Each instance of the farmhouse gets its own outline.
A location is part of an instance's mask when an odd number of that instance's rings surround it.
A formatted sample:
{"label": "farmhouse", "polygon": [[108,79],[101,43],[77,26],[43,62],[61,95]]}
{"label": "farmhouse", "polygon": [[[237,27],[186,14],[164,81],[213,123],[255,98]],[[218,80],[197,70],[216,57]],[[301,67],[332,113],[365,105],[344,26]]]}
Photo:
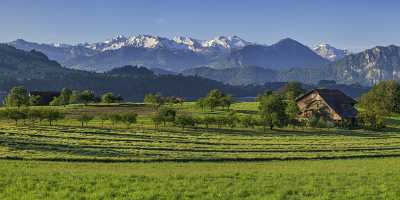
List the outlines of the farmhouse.
{"label": "farmhouse", "polygon": [[339,90],[333,89],[315,89],[310,91],[296,99],[296,101],[300,111],[300,117],[304,119],[305,118],[310,118],[314,114],[319,113],[332,120],[337,122],[346,121],[350,121],[353,123],[356,117],[357,113],[356,109],[354,107],[356,101]]}
{"label": "farmhouse", "polygon": [[49,105],[52,100],[56,97],[60,96],[60,92],[46,91],[30,91],[29,94],[29,96],[40,96],[38,104],[41,105]]}

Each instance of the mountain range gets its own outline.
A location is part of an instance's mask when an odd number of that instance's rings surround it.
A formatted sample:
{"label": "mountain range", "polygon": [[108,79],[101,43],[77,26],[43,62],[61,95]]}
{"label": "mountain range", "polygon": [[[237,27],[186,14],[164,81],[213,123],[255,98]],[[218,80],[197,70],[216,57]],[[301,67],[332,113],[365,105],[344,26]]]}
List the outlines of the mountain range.
{"label": "mountain range", "polygon": [[218,69],[247,66],[251,65],[274,69],[286,69],[294,67],[316,67],[327,64],[329,61],[318,55],[309,48],[294,40],[288,38],[280,41],[270,46],[266,45],[249,42],[237,36],[225,37],[227,36],[221,36],[208,40],[201,40],[188,37],[175,37],[171,39],[163,37],[148,35],[129,36],[118,36],[102,42],[90,43],[84,43],[75,45],[61,44],[41,44],[27,41],[20,39],[7,43],[21,50],[29,51],[33,49],[45,53],[49,58],[57,61],[66,67],[76,69],[101,72],[108,71],[115,67],[125,65],[140,65],[177,72],[201,66],[207,66]]}
{"label": "mountain range", "polygon": [[[255,66],[229,68],[220,70],[205,67],[192,69],[194,70],[207,69],[215,76],[209,79],[198,76],[186,76],[162,69],[156,68],[149,69],[149,68],[134,66],[128,66],[117,67],[102,73],[65,68],[57,62],[49,59],[46,55],[36,50],[26,51],[21,50],[6,44],[0,44],[0,98],[12,87],[21,85],[26,87],[29,90],[58,91],[66,87],[75,90],[80,90],[91,89],[97,94],[101,94],[107,92],[111,92],[121,95],[128,100],[141,100],[146,93],[160,92],[164,95],[175,96],[179,96],[191,99],[203,96],[211,89],[219,89],[238,97],[245,96],[254,96],[266,90],[277,90],[286,84],[283,82],[277,82],[282,72]],[[337,84],[331,81],[324,81],[330,84],[322,87],[340,88],[350,95],[357,97],[368,89],[357,85],[349,85]],[[285,71],[285,73],[293,77],[297,77],[299,73],[306,74],[309,69],[300,68]],[[303,85],[308,89],[319,86]],[[222,79],[221,82],[230,82],[230,84],[224,84],[215,80]],[[274,81],[266,83],[264,81],[266,78]],[[253,84],[255,79],[258,85]],[[243,84],[236,82],[241,80]],[[234,78],[226,79],[230,77]]]}
{"label": "mountain range", "polygon": [[221,36],[208,40],[201,40],[188,37],[175,37],[171,39],[163,37],[148,35],[129,36],[119,36],[102,42],[92,43],[84,43],[75,45],[61,44],[42,44],[26,41],[21,39],[13,41],[7,44],[26,51],[36,50],[42,52],[50,58],[58,62],[63,66],[67,68],[98,72],[106,72],[123,65],[145,66],[151,69],[157,74],[178,74],[200,76],[233,85],[262,84],[266,82],[285,81],[295,80],[312,84],[322,80],[334,80],[339,83],[371,85],[383,80],[391,79],[400,80],[400,58],[399,47],[393,45],[384,47],[379,46],[357,53],[351,53],[346,50],[338,49],[328,44],[321,43],[311,48],[295,40],[289,38],[283,39],[272,45],[259,44],[247,41],[237,36],[226,37]]}
{"label": "mountain range", "polygon": [[58,91],[65,87],[75,90],[83,90],[88,89],[92,90],[97,94],[102,94],[106,92],[111,92],[121,95],[128,100],[142,99],[145,94],[158,92],[164,95],[175,96],[179,96],[187,98],[197,98],[205,95],[212,89],[219,89],[230,93],[235,96],[253,96],[264,90],[264,87],[247,87],[227,85],[217,81],[199,77],[166,74],[157,74],[145,67],[131,66],[124,66],[118,67],[106,72],[101,73],[65,68],[55,61],[51,60],[44,54],[35,50],[27,51],[20,50],[6,44],[0,44],[0,100],[2,95],[12,87],[21,85],[24,86],[29,90]]}

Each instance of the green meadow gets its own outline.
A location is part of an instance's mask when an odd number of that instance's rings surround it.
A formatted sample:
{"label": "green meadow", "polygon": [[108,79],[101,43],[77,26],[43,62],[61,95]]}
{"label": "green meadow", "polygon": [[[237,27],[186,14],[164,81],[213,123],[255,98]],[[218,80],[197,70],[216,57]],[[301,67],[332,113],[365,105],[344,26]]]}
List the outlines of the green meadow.
{"label": "green meadow", "polygon": [[[33,123],[29,121],[20,121],[17,126],[13,121],[0,120],[0,199],[396,199],[400,194],[399,183],[400,146],[399,117],[395,116],[387,119],[389,126],[379,131],[358,129],[354,130],[334,128],[329,129],[288,127],[265,131],[262,127],[246,128],[239,125],[233,128],[211,126],[207,128],[202,125],[183,129],[170,124],[156,128],[150,119],[155,110],[152,106],[144,104],[92,104],[87,106],[81,105],[72,105],[57,107],[66,113],[66,118],[55,123],[51,126],[45,121]],[[96,117],[104,113],[130,113],[138,113],[138,122],[128,127],[123,124],[113,124],[109,121],[104,122],[96,118],[83,127],[77,119],[81,114],[89,114]],[[170,105],[180,113],[189,113],[195,116],[222,115],[228,112],[223,110],[203,111],[195,106],[191,101],[182,105]],[[234,103],[230,108],[242,116],[257,113],[257,102]]]}
{"label": "green meadow", "polygon": [[21,161],[0,161],[0,199],[7,199],[155,199],[269,199],[330,199],[397,199],[400,194],[400,188],[398,184],[400,180],[400,159],[394,158],[378,158],[371,159],[299,161],[243,162],[230,162],[220,163],[208,162],[200,163],[196,162],[182,163],[167,162],[141,163],[88,163],[66,162]]}

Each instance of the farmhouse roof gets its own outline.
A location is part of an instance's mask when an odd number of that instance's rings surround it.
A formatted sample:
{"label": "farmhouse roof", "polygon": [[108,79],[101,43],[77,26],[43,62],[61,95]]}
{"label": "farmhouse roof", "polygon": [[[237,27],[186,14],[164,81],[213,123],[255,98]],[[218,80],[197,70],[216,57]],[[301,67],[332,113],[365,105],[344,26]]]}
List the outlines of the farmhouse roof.
{"label": "farmhouse roof", "polygon": [[299,101],[305,97],[315,92],[319,94],[326,103],[339,115],[343,118],[349,118],[356,117],[357,113],[357,111],[354,107],[354,106],[357,102],[357,101],[343,93],[342,91],[335,89],[315,89],[310,91],[296,99],[296,101]]}

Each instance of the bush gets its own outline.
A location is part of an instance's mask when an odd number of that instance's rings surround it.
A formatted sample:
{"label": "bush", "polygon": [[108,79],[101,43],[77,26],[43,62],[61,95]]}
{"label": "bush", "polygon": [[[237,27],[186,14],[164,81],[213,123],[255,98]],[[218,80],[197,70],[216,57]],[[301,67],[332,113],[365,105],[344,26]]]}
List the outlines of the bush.
{"label": "bush", "polygon": [[315,115],[314,115],[310,117],[307,124],[308,124],[308,126],[312,127],[316,127],[318,126],[319,118],[321,118]]}

